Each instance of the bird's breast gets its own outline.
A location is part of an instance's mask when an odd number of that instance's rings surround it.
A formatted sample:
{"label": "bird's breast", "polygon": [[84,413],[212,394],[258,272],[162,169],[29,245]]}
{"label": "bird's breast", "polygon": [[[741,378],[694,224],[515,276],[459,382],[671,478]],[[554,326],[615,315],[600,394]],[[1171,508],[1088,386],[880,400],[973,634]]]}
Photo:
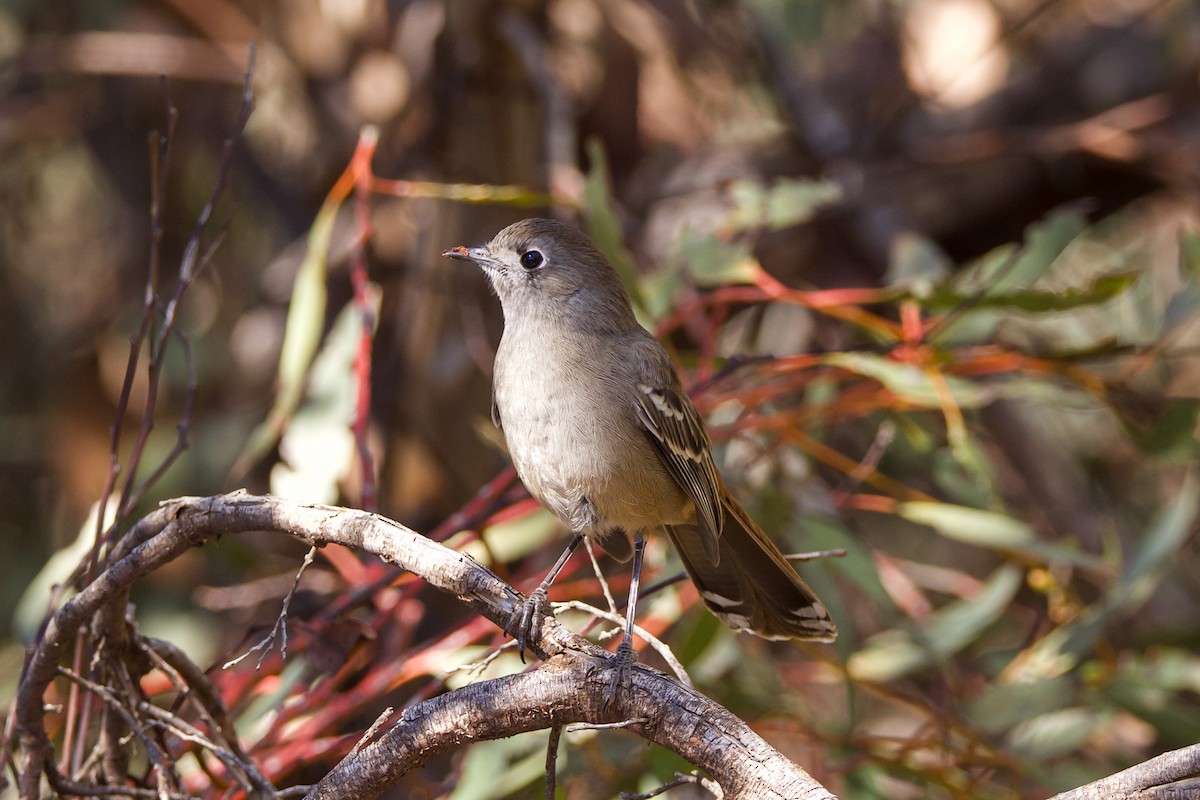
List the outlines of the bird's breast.
{"label": "bird's breast", "polygon": [[633,402],[617,348],[610,342],[547,341],[543,337],[511,336],[507,330],[497,355],[494,392],[503,431],[516,471],[533,496],[577,531],[583,526],[603,531],[616,527],[634,530],[678,522],[688,514],[688,501],[663,467],[635,416]]}

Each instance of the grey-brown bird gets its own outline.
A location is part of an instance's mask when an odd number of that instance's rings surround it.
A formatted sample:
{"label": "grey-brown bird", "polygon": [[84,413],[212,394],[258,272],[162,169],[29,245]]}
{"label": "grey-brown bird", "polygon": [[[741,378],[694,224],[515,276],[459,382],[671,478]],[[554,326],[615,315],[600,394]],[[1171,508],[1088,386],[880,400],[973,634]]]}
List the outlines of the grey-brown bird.
{"label": "grey-brown bird", "polygon": [[645,532],[665,528],[707,607],[730,627],[769,639],[834,640],[838,632],[826,608],[726,488],[714,462],[704,424],[684,390],[669,354],[637,321],[619,274],[586,236],[566,224],[544,219],[527,219],[504,228],[485,246],[447,250],[445,257],[468,260],[483,269],[502,304],[505,326],[495,360],[492,417],[502,430],[517,473],[532,495],[576,533],[569,547],[508,624],[523,654],[550,583],[585,536],[622,561],[635,556],[626,625],[618,656],[632,661],[632,634]]}

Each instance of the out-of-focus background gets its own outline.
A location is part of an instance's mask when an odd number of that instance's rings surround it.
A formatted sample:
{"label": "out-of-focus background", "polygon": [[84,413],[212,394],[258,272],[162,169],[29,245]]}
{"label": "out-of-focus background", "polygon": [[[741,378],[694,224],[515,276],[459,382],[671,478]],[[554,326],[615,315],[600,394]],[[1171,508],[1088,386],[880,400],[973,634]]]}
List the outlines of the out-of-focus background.
{"label": "out-of-focus background", "polygon": [[[165,130],[168,104],[178,107],[162,209],[164,293],[213,180],[239,101],[249,42],[258,42],[254,108],[208,238],[222,241],[181,307],[197,383],[187,450],[146,501],[249,487],[354,504],[361,496],[345,434],[310,406],[284,443],[235,476],[233,464],[274,401],[288,305],[315,217],[367,124],[378,128],[377,177],[516,187],[557,198],[553,208],[376,195],[368,273],[383,290],[371,381],[379,511],[429,531],[476,494],[507,462],[488,421],[490,356],[500,333],[499,309],[477,273],[437,255],[452,245],[481,243],[506,223],[535,212],[610,227],[605,249],[634,265],[646,322],[669,339],[692,383],[705,381],[732,355],[819,353],[825,360],[796,368],[794,394],[766,393],[787,430],[745,423],[755,388],[772,380],[752,368],[721,376],[700,404],[714,422],[723,467],[755,513],[792,550],[849,545],[847,559],[804,568],[844,627],[839,647],[803,652],[721,632],[695,607],[664,633],[708,690],[844,797],[1042,797],[1200,738],[1200,558],[1196,541],[1197,273],[1200,268],[1200,12],[1184,0],[948,0],[801,2],[790,0],[171,0],[160,2],[11,0],[0,7],[0,555],[0,699],[8,700],[57,574],[48,561],[75,541],[110,469],[110,432],[150,262],[151,132]],[[287,542],[243,536],[187,555],[138,590],[143,626],[181,643],[206,667],[240,647],[242,631],[270,622],[302,551]],[[868,310],[882,320],[940,316],[938,350],[950,384],[900,370],[920,360],[874,327],[795,303],[697,305],[705,292],[734,282],[750,262],[793,289],[870,289]],[[519,739],[446,758],[409,780],[398,797],[539,797],[540,744]],[[646,786],[683,765],[619,736],[572,739],[563,763],[565,797],[599,797]],[[330,341],[351,291],[349,251],[357,224],[349,203],[335,217],[326,282]],[[187,363],[169,357],[144,468],[172,447],[188,391]],[[344,587],[345,573],[318,560],[292,613],[304,620]],[[325,654],[308,652],[310,677],[327,673],[366,636],[349,614]],[[515,539],[556,552],[563,534],[539,515],[518,520]],[[136,380],[121,453],[128,453],[147,388]],[[267,737],[271,710],[255,706],[251,737]],[[651,561],[668,572],[673,556],[661,549]]]}

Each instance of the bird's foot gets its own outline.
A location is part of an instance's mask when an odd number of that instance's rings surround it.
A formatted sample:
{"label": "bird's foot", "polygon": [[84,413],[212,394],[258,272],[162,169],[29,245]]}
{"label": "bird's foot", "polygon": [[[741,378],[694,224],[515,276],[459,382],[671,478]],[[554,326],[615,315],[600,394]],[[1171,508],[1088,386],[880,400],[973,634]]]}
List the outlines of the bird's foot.
{"label": "bird's foot", "polygon": [[611,674],[610,681],[604,701],[606,707],[616,699],[619,690],[631,687],[632,670],[637,665],[637,660],[630,637],[626,636],[610,659],[610,666]]}
{"label": "bird's foot", "polygon": [[527,597],[520,600],[515,604],[504,630],[515,638],[522,661],[525,664],[525,652],[529,644],[540,639],[542,622],[548,617],[553,619],[553,612],[548,601],[547,590],[541,585]]}

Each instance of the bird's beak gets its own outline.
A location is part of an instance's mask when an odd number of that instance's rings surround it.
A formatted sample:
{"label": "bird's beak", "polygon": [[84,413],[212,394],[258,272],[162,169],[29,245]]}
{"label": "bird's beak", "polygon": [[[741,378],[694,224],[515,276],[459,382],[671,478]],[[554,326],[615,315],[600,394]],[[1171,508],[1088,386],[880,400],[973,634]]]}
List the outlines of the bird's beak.
{"label": "bird's beak", "polygon": [[486,249],[481,246],[469,248],[462,246],[458,246],[442,253],[442,257],[468,261],[471,261],[481,266],[486,263],[491,261]]}

